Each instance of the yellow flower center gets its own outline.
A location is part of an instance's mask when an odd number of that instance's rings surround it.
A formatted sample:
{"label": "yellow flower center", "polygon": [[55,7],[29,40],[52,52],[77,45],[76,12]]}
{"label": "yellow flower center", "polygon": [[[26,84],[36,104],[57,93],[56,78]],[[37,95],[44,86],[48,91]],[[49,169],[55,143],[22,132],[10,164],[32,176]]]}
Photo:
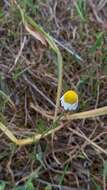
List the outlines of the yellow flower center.
{"label": "yellow flower center", "polygon": [[73,104],[77,102],[78,100],[78,96],[76,92],[72,90],[67,91],[64,95],[64,100],[66,103]]}

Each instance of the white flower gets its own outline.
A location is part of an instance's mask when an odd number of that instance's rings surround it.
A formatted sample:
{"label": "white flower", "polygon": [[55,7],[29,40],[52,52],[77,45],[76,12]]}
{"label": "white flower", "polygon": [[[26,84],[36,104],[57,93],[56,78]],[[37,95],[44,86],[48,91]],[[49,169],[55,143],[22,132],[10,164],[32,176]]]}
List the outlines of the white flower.
{"label": "white flower", "polygon": [[76,92],[72,90],[67,91],[60,99],[61,101],[61,106],[64,107],[65,110],[70,110],[68,111],[76,110],[78,106],[78,96]]}

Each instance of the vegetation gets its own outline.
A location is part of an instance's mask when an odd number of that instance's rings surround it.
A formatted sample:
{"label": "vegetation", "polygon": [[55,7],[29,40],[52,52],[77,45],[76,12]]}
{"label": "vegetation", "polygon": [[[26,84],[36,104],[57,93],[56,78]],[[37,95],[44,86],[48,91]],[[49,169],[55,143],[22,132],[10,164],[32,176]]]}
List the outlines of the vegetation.
{"label": "vegetation", "polygon": [[[67,1],[63,0],[43,0],[45,1],[37,0],[5,0],[0,3],[0,129],[1,133],[0,138],[0,190],[43,190],[41,189],[50,190],[56,189],[69,190],[87,190],[91,189],[102,190],[107,190],[107,103],[106,97],[107,85],[107,68],[106,63],[107,59],[106,26],[106,1],[102,0],[97,1],[91,0],[71,0]],[[65,111],[60,107],[60,98],[69,88],[77,91],[79,98],[79,107],[77,113]]]}

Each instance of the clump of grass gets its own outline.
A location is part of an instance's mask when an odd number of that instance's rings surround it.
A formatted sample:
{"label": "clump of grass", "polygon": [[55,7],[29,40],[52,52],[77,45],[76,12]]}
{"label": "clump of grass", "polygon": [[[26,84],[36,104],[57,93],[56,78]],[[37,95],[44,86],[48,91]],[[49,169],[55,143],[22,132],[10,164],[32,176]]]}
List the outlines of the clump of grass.
{"label": "clump of grass", "polygon": [[[33,21],[33,19],[26,15],[18,4],[15,1],[15,3],[19,9],[21,14],[23,23],[26,29],[28,29],[30,25],[30,27],[32,27],[35,32],[35,36],[37,36],[37,35],[36,31],[37,32],[41,35],[39,39],[41,39],[41,42],[43,42],[43,39],[44,38],[48,43],[52,49],[56,54],[57,56],[58,76],[58,82],[57,95],[56,102],[55,115],[54,120],[55,122],[58,113],[59,103],[60,105],[60,100],[62,85],[62,76],[63,72],[62,69],[63,71],[62,66],[62,57],[59,49],[55,43],[53,39],[49,34],[44,31],[42,27],[40,27],[37,23]],[[30,29],[29,31],[32,36],[32,33]],[[42,38],[42,35],[44,37]],[[44,42],[45,44],[45,41]]]}
{"label": "clump of grass", "polygon": [[[16,189],[32,189],[36,188],[38,184],[41,189],[58,188],[67,189],[75,187],[85,187],[84,189],[94,188],[99,189],[105,188],[106,171],[106,166],[102,164],[107,154],[106,147],[106,123],[107,107],[103,107],[106,103],[106,68],[103,63],[106,65],[106,54],[105,33],[101,27],[99,28],[94,25],[92,20],[93,16],[90,9],[86,8],[87,0],[75,1],[76,6],[70,2],[60,0],[55,2],[45,1],[45,3],[40,1],[31,1],[26,0],[22,1],[18,0],[17,2],[20,8],[12,4],[4,6],[3,15],[0,20],[1,25],[0,32],[0,40],[1,44],[0,55],[0,68],[4,78],[2,84],[2,78],[0,84],[7,85],[9,89],[9,94],[4,89],[4,85],[1,91],[6,94],[1,96],[1,105],[6,102],[4,112],[0,113],[0,127],[1,131],[0,142],[0,152],[2,152],[0,157],[1,165],[0,179],[3,179],[3,184],[0,183],[2,189],[6,179],[9,182],[5,188]],[[80,106],[79,113],[64,113],[61,109],[57,109],[55,116],[54,111],[58,81],[56,73],[61,77],[59,72],[60,68],[58,66],[63,56],[64,60],[63,82],[62,91],[70,89],[78,89]],[[26,42],[22,52],[20,50],[24,37],[26,37]],[[10,143],[17,145],[15,150],[10,149]],[[10,99],[16,105],[16,109],[14,113]],[[52,144],[50,140],[50,135],[55,133]],[[71,46],[75,47],[75,51],[69,51]],[[54,64],[57,58],[57,68]],[[60,54],[58,46],[62,49]],[[47,32],[50,31],[54,38]],[[18,58],[17,65],[14,61]],[[15,185],[10,182],[15,180]],[[86,50],[91,50],[90,43],[92,48],[92,52]],[[6,13],[6,20],[3,20]],[[58,108],[59,100],[57,95]],[[91,14],[91,19],[87,16]],[[75,55],[76,59],[70,55]],[[88,110],[86,113],[82,110]],[[93,177],[95,184],[91,179]],[[100,89],[97,90],[98,84]],[[41,22],[42,28],[39,26]],[[76,52],[79,52],[80,57]],[[104,172],[102,174],[99,170]]]}

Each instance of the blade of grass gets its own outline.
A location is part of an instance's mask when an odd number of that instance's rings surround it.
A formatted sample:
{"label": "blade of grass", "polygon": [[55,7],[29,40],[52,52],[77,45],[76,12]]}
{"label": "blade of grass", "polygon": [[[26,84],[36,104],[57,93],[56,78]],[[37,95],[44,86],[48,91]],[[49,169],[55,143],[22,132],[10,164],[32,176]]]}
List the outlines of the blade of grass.
{"label": "blade of grass", "polygon": [[56,128],[54,128],[50,130],[44,134],[36,134],[32,137],[30,137],[23,139],[17,139],[14,135],[4,124],[0,122],[0,128],[11,141],[17,145],[21,146],[22,145],[31,144],[38,141],[42,138],[48,136],[48,135],[53,133],[58,130],[62,128],[62,126],[60,126]]}
{"label": "blade of grass", "polygon": [[1,90],[0,91],[0,96],[2,96],[5,100],[5,101],[9,103],[10,107],[14,110],[16,109],[15,106],[15,105],[8,95],[6,94]]}
{"label": "blade of grass", "polygon": [[98,48],[102,48],[101,47],[103,43],[103,40],[104,32],[99,32],[101,33],[96,34],[96,40],[94,45],[90,48],[90,52],[95,53]]}
{"label": "blade of grass", "polygon": [[61,186],[63,183],[64,177],[66,173],[66,172],[68,169],[68,164],[66,164],[63,171],[62,175],[60,179],[59,185]]}
{"label": "blade of grass", "polygon": [[81,134],[79,130],[79,132],[71,128],[69,128],[69,130],[78,136],[86,140],[89,144],[93,146],[94,149],[96,149],[96,151],[103,153],[106,155],[107,155],[107,151],[102,148],[91,140],[84,135],[86,134]]}
{"label": "blade of grass", "polygon": [[49,34],[45,32],[41,26],[40,26],[34,21],[33,20],[31,17],[27,16],[21,8],[17,3],[15,0],[14,1],[14,2],[17,6],[20,12],[24,26],[28,25],[30,26],[36,31],[41,34],[48,43],[51,48],[55,53],[57,55],[58,71],[58,82],[57,93],[56,104],[54,117],[54,121],[56,121],[57,117],[58,110],[60,103],[60,99],[62,87],[62,75],[63,71],[62,62],[62,57],[59,49],[54,41],[54,40]]}
{"label": "blade of grass", "polygon": [[64,42],[65,43],[58,41],[60,40],[58,40],[54,38],[53,38],[56,43],[61,47],[71,54],[72,55],[78,60],[80,61],[84,61],[83,60],[80,55],[77,54],[75,50],[74,51],[72,47],[72,49],[67,47],[66,43]]}
{"label": "blade of grass", "polygon": [[[106,106],[104,107],[103,107],[87,111],[78,113],[70,114],[65,114],[64,116],[60,117],[60,120],[73,120],[82,119],[91,118],[103,115],[107,115],[107,106]],[[31,103],[30,107],[34,110],[41,114],[43,114],[41,115],[51,120],[52,120],[55,118],[51,115],[50,115],[41,108],[41,110],[40,110],[33,105],[33,103]]]}
{"label": "blade of grass", "polygon": [[93,117],[91,118],[104,115],[107,115],[107,106],[104,107],[95,109],[83,112],[72,114],[67,114],[60,119],[65,120],[74,120],[81,119],[89,118]]}
{"label": "blade of grass", "polygon": [[101,188],[96,182],[94,178],[94,176],[91,180],[94,186],[95,186],[95,190],[101,190]]}
{"label": "blade of grass", "polygon": [[[51,134],[52,134],[57,131],[61,129],[63,127],[61,126],[55,126],[55,128],[53,128],[45,133],[43,134],[36,134],[32,137],[27,138],[23,139],[17,139],[9,129],[4,125],[0,122],[0,129],[4,132],[6,136],[8,136],[9,139],[17,145],[22,145],[31,144],[40,140],[40,139],[45,137]],[[67,114],[65,118],[65,116],[60,119],[63,120],[71,120],[82,119],[92,117],[104,115],[107,115],[107,106],[105,107],[96,109],[88,111],[75,114],[69,115],[67,117]],[[106,152],[105,150],[104,152]],[[54,117],[53,118],[54,120]],[[90,141],[89,142],[90,144]]]}
{"label": "blade of grass", "polygon": [[29,22],[33,27],[40,32],[42,32],[42,33],[50,46],[56,54],[57,55],[58,71],[58,84],[57,93],[56,106],[55,110],[54,121],[56,120],[59,106],[60,104],[60,99],[62,87],[62,68],[63,70],[62,65],[62,57],[60,52],[52,37],[36,24],[30,17],[26,16],[27,22]]}
{"label": "blade of grass", "polygon": [[[20,146],[24,145],[31,144],[40,140],[40,139],[45,137],[51,134],[55,133],[55,131],[57,131],[63,127],[64,126],[59,126],[53,129],[52,129],[44,134],[43,135],[41,134],[36,134],[32,137],[27,138],[23,139],[17,139],[9,129],[4,125],[0,122],[0,129],[7,135],[9,139],[17,145],[21,145]],[[83,138],[90,144],[98,151],[100,151],[100,152],[105,154],[106,155],[107,155],[107,151],[102,148],[95,143],[84,135],[77,131],[71,128],[68,130],[70,130],[75,134],[81,137],[82,138]]]}
{"label": "blade of grass", "polygon": [[76,9],[78,14],[82,21],[85,21],[85,6],[86,8],[85,4],[86,4],[85,0],[77,0],[77,2],[75,4]]}

